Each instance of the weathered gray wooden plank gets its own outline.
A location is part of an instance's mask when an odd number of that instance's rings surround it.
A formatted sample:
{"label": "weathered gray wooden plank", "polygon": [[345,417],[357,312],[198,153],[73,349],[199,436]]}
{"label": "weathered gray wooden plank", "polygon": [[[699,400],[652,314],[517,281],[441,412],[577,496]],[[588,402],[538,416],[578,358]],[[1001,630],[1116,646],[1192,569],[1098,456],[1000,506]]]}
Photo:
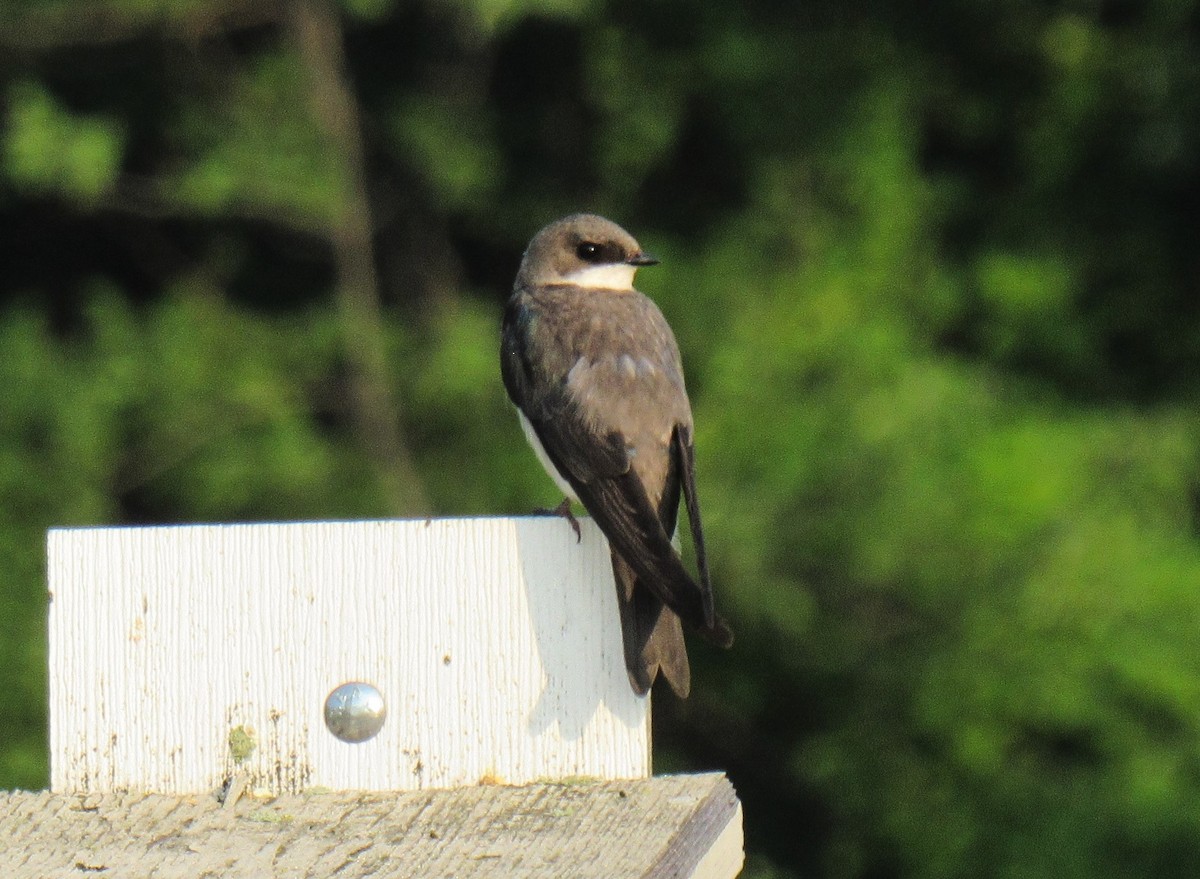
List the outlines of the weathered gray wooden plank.
{"label": "weathered gray wooden plank", "polygon": [[737,875],[741,867],[741,810],[732,787],[721,773],[623,781],[532,785],[521,787],[476,786],[449,790],[396,793],[355,792],[288,794],[268,799],[245,797],[223,806],[214,795],[0,793],[0,875],[17,879],[91,875],[171,879],[210,876],[226,879],[286,877],[392,877],[478,879],[485,877],[579,877],[685,877],[720,879]]}

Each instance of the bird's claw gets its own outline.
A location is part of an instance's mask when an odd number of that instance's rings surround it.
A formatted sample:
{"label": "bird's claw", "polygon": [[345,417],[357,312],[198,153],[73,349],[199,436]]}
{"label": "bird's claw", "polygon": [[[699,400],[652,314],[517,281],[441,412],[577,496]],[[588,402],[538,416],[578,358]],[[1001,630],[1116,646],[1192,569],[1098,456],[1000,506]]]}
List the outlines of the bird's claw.
{"label": "bird's claw", "polygon": [[572,528],[577,538],[577,543],[581,543],[581,530],[579,522],[574,516],[571,510],[571,503],[570,498],[564,497],[563,501],[556,508],[539,508],[534,511],[536,515],[552,515],[564,518]]}

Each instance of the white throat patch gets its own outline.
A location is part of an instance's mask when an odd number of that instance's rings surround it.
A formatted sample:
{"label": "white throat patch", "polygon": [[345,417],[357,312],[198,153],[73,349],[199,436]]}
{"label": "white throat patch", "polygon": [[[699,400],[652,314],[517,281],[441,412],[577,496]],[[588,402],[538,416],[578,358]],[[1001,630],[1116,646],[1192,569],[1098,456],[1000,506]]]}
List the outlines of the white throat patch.
{"label": "white throat patch", "polygon": [[633,286],[633,280],[637,267],[625,264],[605,264],[585,267],[566,274],[564,279],[568,282],[581,287],[598,289],[631,290]]}

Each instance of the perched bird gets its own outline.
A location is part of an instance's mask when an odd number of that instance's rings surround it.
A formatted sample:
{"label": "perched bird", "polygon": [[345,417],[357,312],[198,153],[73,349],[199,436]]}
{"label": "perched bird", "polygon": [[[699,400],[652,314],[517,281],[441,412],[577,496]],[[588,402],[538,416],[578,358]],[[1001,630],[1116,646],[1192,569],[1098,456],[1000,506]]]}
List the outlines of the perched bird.
{"label": "perched bird", "polygon": [[[690,689],[690,669],[680,621],[721,648],[732,645],[732,631],[715,612],[694,481],[693,423],[677,342],[658,306],[632,287],[637,268],[657,263],[624,228],[598,215],[574,214],[547,225],[533,237],[523,257],[503,318],[501,361],[504,384],[519,413],[524,431],[545,469],[567,496],[558,511],[570,518],[570,499],[579,500],[609,539],[621,618],[626,666],[634,691],[645,695],[660,670],[676,694],[685,699]],[[697,558],[698,580],[689,575],[673,543],[681,493],[685,501]]]}

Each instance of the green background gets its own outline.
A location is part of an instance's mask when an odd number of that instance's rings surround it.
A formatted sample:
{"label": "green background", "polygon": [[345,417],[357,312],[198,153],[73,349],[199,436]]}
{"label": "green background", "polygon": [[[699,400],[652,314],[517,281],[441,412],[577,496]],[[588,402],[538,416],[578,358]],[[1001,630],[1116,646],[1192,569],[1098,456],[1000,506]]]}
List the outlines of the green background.
{"label": "green background", "polygon": [[655,700],[658,769],[726,769],[744,799],[750,877],[1008,877],[1193,876],[1200,872],[1200,210],[1200,4],[1192,2],[783,2],[443,0],[300,0],[0,0],[0,788],[46,785],[44,529],[56,525],[521,513],[559,500],[522,438],[498,377],[498,319],[525,242],[547,220],[584,208],[616,218],[663,262],[638,276],[677,330],[696,416],[700,490],[719,605],[740,636],[728,655],[695,643],[693,698]]}

